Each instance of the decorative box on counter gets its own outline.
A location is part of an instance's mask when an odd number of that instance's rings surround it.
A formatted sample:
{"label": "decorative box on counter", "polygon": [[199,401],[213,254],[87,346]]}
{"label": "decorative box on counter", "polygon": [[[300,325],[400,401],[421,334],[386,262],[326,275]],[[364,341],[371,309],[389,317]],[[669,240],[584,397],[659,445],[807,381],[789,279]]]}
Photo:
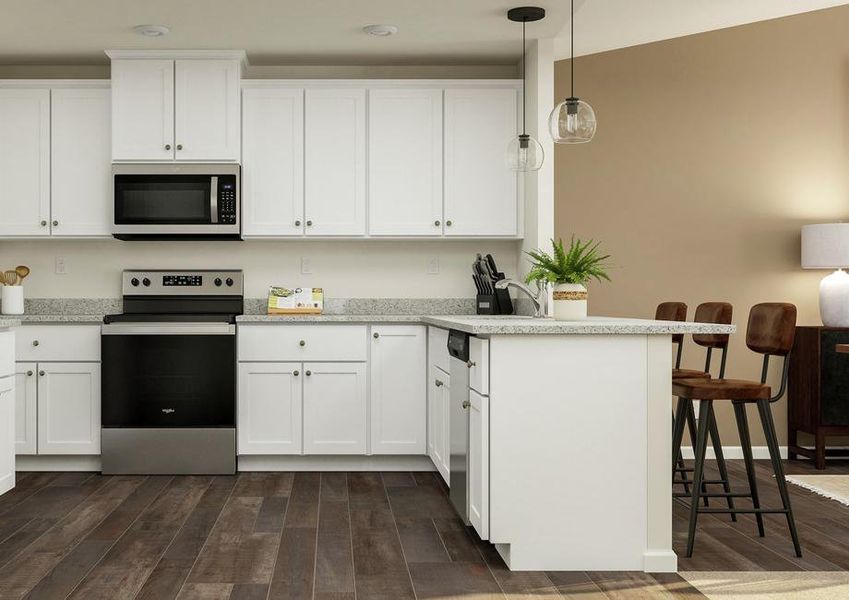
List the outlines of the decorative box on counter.
{"label": "decorative box on counter", "polygon": [[323,310],[324,296],[322,288],[290,288],[271,286],[269,290],[267,311],[269,315],[280,314],[321,314]]}

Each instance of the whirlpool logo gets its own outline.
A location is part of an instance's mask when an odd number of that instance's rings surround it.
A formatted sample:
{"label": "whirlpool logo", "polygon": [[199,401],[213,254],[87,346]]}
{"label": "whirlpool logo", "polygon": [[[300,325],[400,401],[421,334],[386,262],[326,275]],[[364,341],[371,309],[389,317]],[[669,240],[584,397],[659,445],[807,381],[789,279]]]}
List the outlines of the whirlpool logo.
{"label": "whirlpool logo", "polygon": [[165,408],[161,411],[165,414],[173,414],[175,411],[175,409],[171,408]]}

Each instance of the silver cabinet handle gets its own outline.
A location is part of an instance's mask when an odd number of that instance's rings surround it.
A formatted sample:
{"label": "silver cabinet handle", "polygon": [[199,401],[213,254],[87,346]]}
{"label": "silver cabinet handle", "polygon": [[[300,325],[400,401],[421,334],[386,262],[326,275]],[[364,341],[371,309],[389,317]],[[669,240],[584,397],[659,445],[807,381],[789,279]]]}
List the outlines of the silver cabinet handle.
{"label": "silver cabinet handle", "polygon": [[40,223],[41,226],[43,227],[47,225],[47,221],[46,220],[42,220]]}
{"label": "silver cabinet handle", "polygon": [[55,227],[59,225],[59,224],[58,220],[53,220],[52,225]]}
{"label": "silver cabinet handle", "polygon": [[300,340],[299,342],[299,346],[304,347],[306,344],[305,340]]}
{"label": "silver cabinet handle", "polygon": [[373,338],[376,339],[377,339],[381,336],[380,335],[378,332],[374,332],[373,334]]}
{"label": "silver cabinet handle", "polygon": [[40,342],[37,340],[33,340],[32,343],[33,346],[35,347],[39,346]]}
{"label": "silver cabinet handle", "polygon": [[470,401],[467,400],[462,403],[462,408],[464,409],[468,409],[471,405]]}
{"label": "silver cabinet handle", "polygon": [[307,220],[306,223],[307,226],[309,227],[313,225],[313,224],[312,220]]}
{"label": "silver cabinet handle", "polygon": [[306,370],[305,373],[306,376],[311,376],[312,374],[310,370]]}
{"label": "silver cabinet handle", "polygon": [[435,382],[436,387],[440,387],[444,385],[444,381],[443,383],[442,381],[437,379]]}
{"label": "silver cabinet handle", "polygon": [[301,220],[297,219],[299,220],[295,220],[295,226],[301,226]]}
{"label": "silver cabinet handle", "polygon": [[164,148],[165,148],[166,151],[170,151],[171,150],[171,146],[170,144],[166,144]]}
{"label": "silver cabinet handle", "polygon": [[293,372],[293,376],[298,377],[299,375],[300,374],[298,370],[296,370]]}
{"label": "silver cabinet handle", "polygon": [[438,226],[437,227],[441,225],[441,221],[439,220],[435,220],[434,222],[434,226]]}
{"label": "silver cabinet handle", "polygon": [[177,144],[176,149],[179,151],[181,151],[183,148],[182,144]]}
{"label": "silver cabinet handle", "polygon": [[451,225],[452,227],[453,222],[451,220],[447,220],[446,222],[446,226],[450,227]]}
{"label": "silver cabinet handle", "polygon": [[472,368],[477,365],[476,364],[476,363],[470,360],[468,361],[467,362],[467,367],[471,369]]}
{"label": "silver cabinet handle", "polygon": [[39,376],[45,376],[45,371],[41,370],[39,372]]}
{"label": "silver cabinet handle", "polygon": [[27,376],[31,377],[33,375],[33,371],[32,370],[28,370],[26,373]]}

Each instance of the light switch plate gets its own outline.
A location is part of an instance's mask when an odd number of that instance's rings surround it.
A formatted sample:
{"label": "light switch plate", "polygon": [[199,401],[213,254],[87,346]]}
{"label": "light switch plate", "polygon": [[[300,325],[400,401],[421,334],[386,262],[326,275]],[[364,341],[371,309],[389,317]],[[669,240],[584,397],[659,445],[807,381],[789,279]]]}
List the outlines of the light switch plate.
{"label": "light switch plate", "polygon": [[312,274],[312,267],[310,258],[306,257],[301,257],[301,274]]}
{"label": "light switch plate", "polygon": [[439,274],[439,256],[433,256],[428,258],[427,265],[427,274]]}
{"label": "light switch plate", "polygon": [[64,256],[55,256],[55,274],[67,274],[67,267],[66,260]]}

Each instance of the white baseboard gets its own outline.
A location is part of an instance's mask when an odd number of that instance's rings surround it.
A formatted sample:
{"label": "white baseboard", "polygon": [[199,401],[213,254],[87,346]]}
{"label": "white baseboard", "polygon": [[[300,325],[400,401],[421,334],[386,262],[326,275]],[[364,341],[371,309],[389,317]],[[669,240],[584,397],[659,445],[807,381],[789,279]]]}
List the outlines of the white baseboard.
{"label": "white baseboard", "polygon": [[[743,459],[742,446],[722,446],[723,454],[726,459]],[[768,447],[764,446],[756,446],[751,448],[754,459],[770,459]],[[685,459],[692,460],[694,457],[693,448],[685,444],[682,448],[682,454]],[[780,456],[785,460],[788,455],[787,446],[779,446]],[[707,459],[715,459],[715,454],[712,447],[707,449]]]}
{"label": "white baseboard", "polygon": [[238,457],[238,471],[243,472],[248,471],[436,471],[435,467],[428,456],[420,455],[398,456],[394,455],[366,456],[336,456],[324,455],[302,456],[270,456],[264,455],[254,456],[244,455]]}
{"label": "white baseboard", "polygon": [[101,472],[101,457],[97,455],[88,456],[80,455],[17,455],[16,460],[16,470],[20,472],[43,472],[47,471],[68,472]]}

